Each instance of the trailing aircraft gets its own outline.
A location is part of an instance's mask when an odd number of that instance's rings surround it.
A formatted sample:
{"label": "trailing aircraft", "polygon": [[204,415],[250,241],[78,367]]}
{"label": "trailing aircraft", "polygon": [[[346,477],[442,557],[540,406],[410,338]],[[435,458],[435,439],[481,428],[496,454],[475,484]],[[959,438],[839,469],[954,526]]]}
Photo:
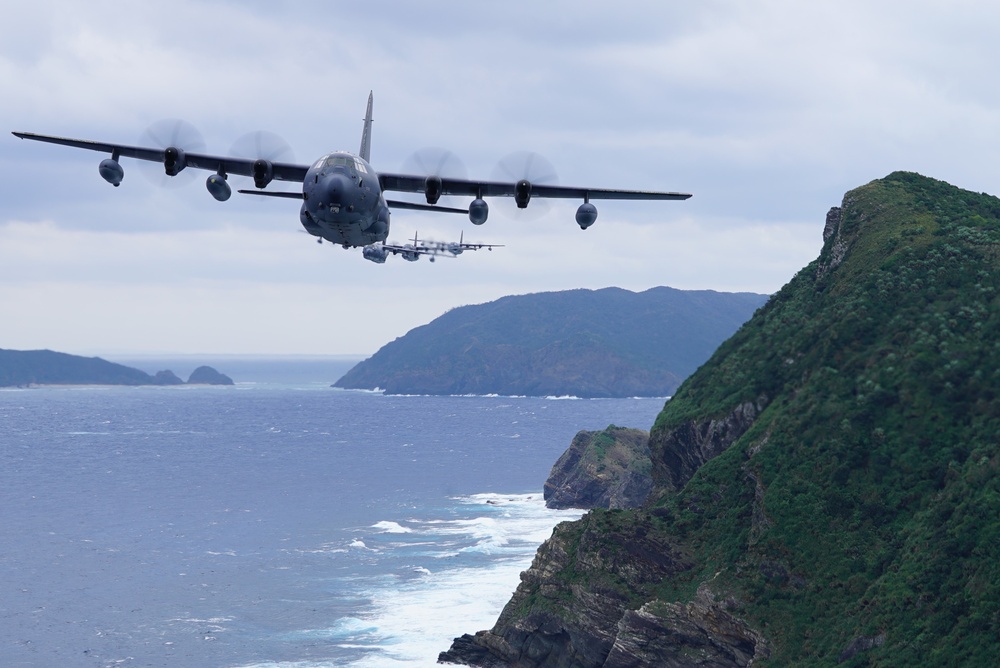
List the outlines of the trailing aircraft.
{"label": "trailing aircraft", "polygon": [[386,242],[379,244],[373,244],[366,246],[362,249],[364,258],[379,264],[384,263],[389,255],[399,255],[409,262],[417,261],[421,256],[429,256],[429,261],[434,262],[436,257],[441,256],[454,258],[468,250],[479,250],[484,248],[491,251],[495,248],[504,247],[500,244],[470,243],[464,242],[464,233],[460,234],[460,242],[438,242],[426,240],[420,241],[415,232],[412,242],[401,245]]}
{"label": "trailing aircraft", "polygon": [[[20,138],[97,151],[111,154],[99,163],[99,174],[117,188],[125,176],[119,159],[125,157],[161,163],[167,176],[173,177],[188,168],[209,170],[205,188],[218,201],[227,201],[233,192],[227,178],[233,174],[252,178],[255,190],[237,190],[244,194],[301,200],[300,223],[309,234],[346,248],[363,247],[364,258],[380,263],[390,254],[401,253],[400,247],[385,244],[389,232],[391,208],[465,214],[474,225],[486,223],[489,212],[486,197],[512,197],[518,209],[525,209],[533,198],[583,199],[574,217],[582,230],[596,222],[597,210],[591,199],[650,200],[683,200],[692,196],[686,193],[575,187],[533,183],[526,178],[504,181],[444,177],[438,174],[418,175],[378,172],[370,164],[373,95],[369,94],[359,153],[334,150],[308,165],[272,161],[263,157],[247,158],[213,155],[186,150],[180,146],[157,148],[58,137],[25,132],[11,133]],[[385,192],[421,193],[426,203],[385,199]],[[441,196],[474,197],[467,208],[438,205]],[[302,183],[301,192],[266,190],[274,180]],[[474,247],[459,242],[452,255]],[[428,250],[410,249],[410,255],[433,254]]]}

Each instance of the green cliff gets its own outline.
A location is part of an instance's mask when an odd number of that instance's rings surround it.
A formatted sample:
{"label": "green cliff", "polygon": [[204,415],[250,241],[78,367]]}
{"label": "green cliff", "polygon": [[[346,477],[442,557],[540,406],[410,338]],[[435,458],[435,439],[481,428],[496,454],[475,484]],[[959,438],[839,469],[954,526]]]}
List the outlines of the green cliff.
{"label": "green cliff", "polygon": [[895,173],[850,192],[828,216],[821,256],[801,271],[684,383],[659,416],[649,438],[655,487],[643,510],[591,512],[578,522],[560,525],[539,553],[493,630],[459,638],[441,660],[485,666],[916,666],[993,666],[1000,651],[1000,304],[1000,200],[910,173]]}
{"label": "green cliff", "polygon": [[489,394],[537,396],[560,395],[598,397],[667,396],[768,299],[753,293],[720,293],[712,291],[685,291],[659,286],[640,293],[614,288],[552,292],[506,297],[493,302],[457,308],[391,342],[343,376],[333,386],[352,389],[381,389],[394,394]]}

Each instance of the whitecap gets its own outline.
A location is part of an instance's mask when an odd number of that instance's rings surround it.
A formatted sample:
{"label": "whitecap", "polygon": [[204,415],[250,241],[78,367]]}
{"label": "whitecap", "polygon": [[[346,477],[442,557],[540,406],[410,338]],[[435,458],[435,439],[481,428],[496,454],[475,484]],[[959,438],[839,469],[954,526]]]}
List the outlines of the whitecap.
{"label": "whitecap", "polygon": [[412,529],[405,527],[394,521],[381,521],[374,524],[371,528],[379,530],[383,533],[392,533],[397,534],[408,533],[412,533]]}
{"label": "whitecap", "polygon": [[368,547],[365,542],[359,539],[354,539],[349,545],[350,548],[365,550],[373,552],[377,552],[377,550]]}

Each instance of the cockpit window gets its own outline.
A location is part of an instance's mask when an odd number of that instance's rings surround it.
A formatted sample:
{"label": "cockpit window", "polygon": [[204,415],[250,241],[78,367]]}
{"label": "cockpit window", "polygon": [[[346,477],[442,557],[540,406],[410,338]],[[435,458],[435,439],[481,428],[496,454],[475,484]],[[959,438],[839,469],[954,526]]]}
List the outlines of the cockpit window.
{"label": "cockpit window", "polygon": [[340,155],[336,155],[328,158],[326,162],[327,167],[343,166],[348,167],[353,167],[353,159],[349,157]]}

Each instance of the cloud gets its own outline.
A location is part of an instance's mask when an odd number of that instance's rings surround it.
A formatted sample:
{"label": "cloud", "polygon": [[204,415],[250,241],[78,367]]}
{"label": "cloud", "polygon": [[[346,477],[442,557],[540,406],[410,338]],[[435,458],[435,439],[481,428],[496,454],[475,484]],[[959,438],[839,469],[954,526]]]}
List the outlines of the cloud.
{"label": "cloud", "polygon": [[[694,192],[687,202],[598,202],[600,220],[586,233],[575,228],[572,203],[556,203],[542,219],[501,215],[511,202],[493,202],[489,223],[478,229],[460,218],[396,212],[391,238],[401,241],[413,234],[506,244],[505,248],[446,261],[371,265],[354,253],[315,244],[299,230],[296,203],[237,197],[222,205],[205,193],[201,174],[182,187],[161,188],[127,160],[123,185],[113,189],[96,175],[100,154],[13,139],[0,139],[0,303],[16,316],[0,335],[0,346],[79,348],[191,352],[366,352],[455,306],[528,291],[615,285],[637,290],[658,286],[773,292],[817,254],[825,213],[847,190],[899,169],[916,170],[976,191],[996,191],[993,162],[1000,142],[999,94],[980,74],[1000,53],[992,34],[1000,9],[984,2],[819,2],[711,0],[699,3],[531,3],[519,0],[498,7],[468,3],[338,3],[183,1],[167,5],[41,0],[8,9],[0,29],[0,121],[7,128],[129,143],[160,118],[184,118],[202,130],[209,151],[224,153],[244,133],[262,128],[283,135],[303,163],[336,148],[357,149],[365,100],[375,90],[374,166],[392,172],[420,147],[445,146],[463,158],[470,174],[489,176],[499,158],[515,150],[535,150],[555,164],[562,183]],[[74,328],[61,327],[58,315],[74,318]]]}

